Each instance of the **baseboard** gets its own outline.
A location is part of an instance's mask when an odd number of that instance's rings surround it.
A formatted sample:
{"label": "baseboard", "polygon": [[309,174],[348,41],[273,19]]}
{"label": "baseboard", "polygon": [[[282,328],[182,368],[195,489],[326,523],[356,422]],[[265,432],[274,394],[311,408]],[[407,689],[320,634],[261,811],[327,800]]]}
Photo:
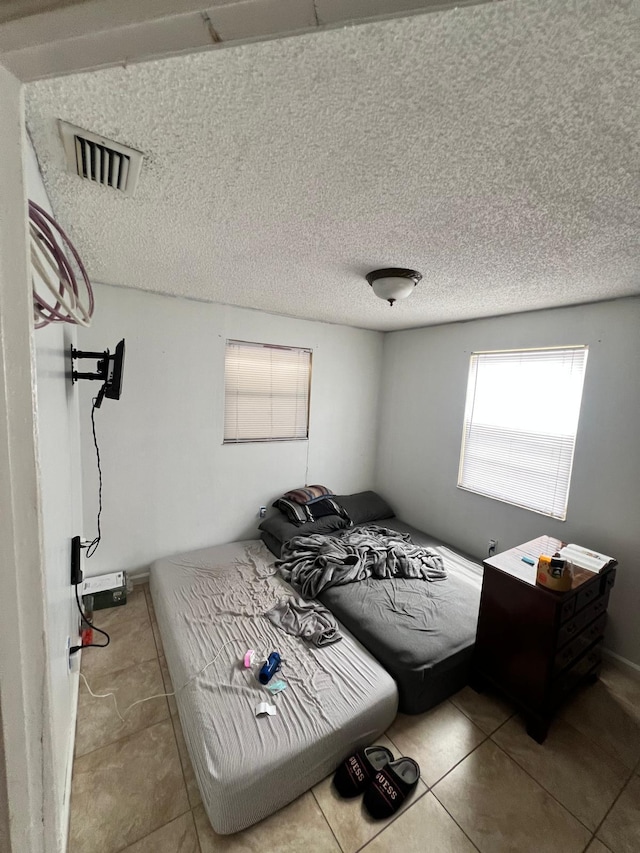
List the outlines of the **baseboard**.
{"label": "baseboard", "polygon": [[67,759],[67,766],[65,780],[65,788],[63,802],[63,811],[61,817],[61,838],[60,851],[67,851],[70,821],[70,808],[73,768],[75,748],[75,739],[79,693],[79,676],[75,672],[70,674],[73,680],[73,700],[71,704],[71,716],[70,723],[71,731]]}
{"label": "baseboard", "polygon": [[636,664],[629,660],[615,653],[608,649],[604,648],[603,647],[602,651],[604,655],[612,658],[620,662],[638,672],[640,672],[640,665]]}
{"label": "baseboard", "polygon": [[149,569],[143,572],[139,572],[134,575],[130,573],[127,573],[127,579],[131,581],[134,586],[142,584],[148,582],[150,575]]}

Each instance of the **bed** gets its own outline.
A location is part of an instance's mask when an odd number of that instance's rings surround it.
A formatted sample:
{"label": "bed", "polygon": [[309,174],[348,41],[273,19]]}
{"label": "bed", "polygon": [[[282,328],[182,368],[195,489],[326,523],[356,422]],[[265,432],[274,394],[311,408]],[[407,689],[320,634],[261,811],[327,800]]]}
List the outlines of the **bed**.
{"label": "bed", "polygon": [[[371,524],[407,533],[415,544],[434,549],[442,557],[447,573],[447,579],[431,583],[420,579],[395,578],[388,580],[371,579],[329,588],[319,594],[318,598],[382,665],[393,676],[398,686],[400,711],[409,714],[421,713],[436,705],[468,683],[475,640],[483,572],[482,565],[467,555],[394,517],[379,517],[383,507],[390,508],[374,493],[363,493],[366,497],[366,515],[356,515],[362,505],[363,496],[350,496],[353,502],[343,501],[358,521],[355,527]],[[280,543],[263,530],[262,536],[277,557],[280,552]],[[325,535],[341,535],[338,530]],[[374,498],[381,502],[373,507]],[[293,529],[285,528],[290,536]]]}
{"label": "bed", "polygon": [[380,526],[408,533],[415,544],[432,548],[442,557],[447,573],[447,580],[429,583],[419,579],[368,580],[327,589],[317,597],[360,641],[396,680],[400,699],[400,711],[409,714],[421,713],[436,705],[468,683],[476,634],[482,579],[482,565],[448,546],[393,517],[377,522]]}
{"label": "bed", "polygon": [[[155,562],[151,567],[150,587],[185,738],[204,805],[214,830],[221,834],[234,833],[272,814],[325,777],[354,749],[373,742],[396,717],[398,694],[394,680],[342,625],[342,641],[317,649],[275,627],[262,615],[281,598],[294,592],[276,573],[272,555],[258,539],[195,551]],[[255,649],[262,658],[275,649],[281,653],[287,689],[273,698],[241,664],[246,649]],[[255,717],[256,706],[267,699],[277,706],[276,716]],[[217,656],[217,661],[201,672]]]}

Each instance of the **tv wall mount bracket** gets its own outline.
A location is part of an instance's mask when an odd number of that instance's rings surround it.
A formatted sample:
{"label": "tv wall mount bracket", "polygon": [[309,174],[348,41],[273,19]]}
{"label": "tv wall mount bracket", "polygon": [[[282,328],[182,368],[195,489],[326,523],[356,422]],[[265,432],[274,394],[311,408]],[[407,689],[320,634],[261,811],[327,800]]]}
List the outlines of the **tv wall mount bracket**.
{"label": "tv wall mount bracket", "polygon": [[[112,355],[108,349],[100,352],[78,350],[72,346],[71,353],[72,370],[71,375],[72,383],[82,380],[99,381],[103,383],[102,387],[98,393],[96,400],[96,407],[100,407],[104,396],[113,399],[120,399],[124,363],[125,341],[121,340]],[[80,359],[89,359],[97,361],[96,370],[92,372],[76,370],[76,362]]]}
{"label": "tv wall mount bracket", "polygon": [[[96,380],[106,382],[108,378],[109,359],[111,358],[109,350],[102,352],[96,352],[80,351],[71,345],[72,373],[72,384],[81,379]],[[96,372],[78,372],[74,367],[76,359],[98,359]]]}

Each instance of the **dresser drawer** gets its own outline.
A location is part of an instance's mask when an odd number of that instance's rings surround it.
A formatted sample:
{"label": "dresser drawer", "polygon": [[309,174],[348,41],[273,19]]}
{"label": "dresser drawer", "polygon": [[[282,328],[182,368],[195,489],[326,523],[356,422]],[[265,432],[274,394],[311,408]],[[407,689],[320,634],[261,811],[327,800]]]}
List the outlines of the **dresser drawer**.
{"label": "dresser drawer", "polygon": [[552,696],[554,701],[557,701],[570,691],[588,674],[598,667],[601,661],[601,656],[602,640],[599,640],[594,647],[589,650],[572,665],[569,669],[564,671],[558,678],[554,679],[552,686]]}
{"label": "dresser drawer", "polygon": [[602,613],[597,619],[585,628],[572,640],[561,649],[555,656],[553,670],[554,676],[567,667],[572,665],[574,661],[582,655],[586,650],[591,645],[602,637],[606,623],[607,613]]}
{"label": "dresser drawer", "polygon": [[590,603],[595,600],[601,595],[600,584],[596,581],[591,581],[577,594],[576,601],[575,612],[577,613]]}
{"label": "dresser drawer", "polygon": [[561,609],[560,618],[560,622],[563,623],[570,619],[574,614],[576,606],[576,596],[574,595],[567,601],[562,605]]}
{"label": "dresser drawer", "polygon": [[558,636],[557,648],[560,648],[577,636],[582,629],[592,621],[602,614],[606,612],[609,596],[608,591],[584,607],[570,620],[561,626]]}

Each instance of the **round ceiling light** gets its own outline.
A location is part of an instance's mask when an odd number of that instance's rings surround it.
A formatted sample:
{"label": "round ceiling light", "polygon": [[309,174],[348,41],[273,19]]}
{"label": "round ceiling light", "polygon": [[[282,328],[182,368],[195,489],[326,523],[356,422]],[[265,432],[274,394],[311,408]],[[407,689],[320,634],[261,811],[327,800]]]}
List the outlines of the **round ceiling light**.
{"label": "round ceiling light", "polygon": [[372,271],[365,276],[376,296],[387,301],[392,306],[397,299],[403,299],[409,296],[422,277],[421,273],[414,270],[399,268],[385,268]]}

